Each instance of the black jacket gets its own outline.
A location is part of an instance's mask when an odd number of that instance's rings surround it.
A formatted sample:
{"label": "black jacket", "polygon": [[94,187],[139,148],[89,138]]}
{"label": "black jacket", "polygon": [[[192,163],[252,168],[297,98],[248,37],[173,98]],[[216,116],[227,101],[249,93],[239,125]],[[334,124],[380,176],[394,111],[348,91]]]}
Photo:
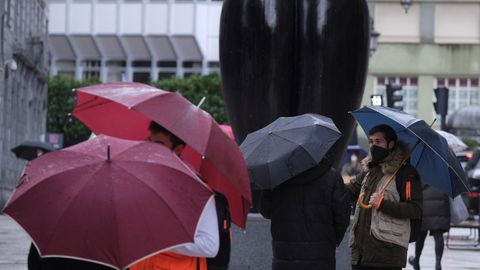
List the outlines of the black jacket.
{"label": "black jacket", "polygon": [[447,194],[431,186],[425,185],[423,191],[423,212],[422,227],[422,231],[426,231],[439,232],[443,233],[449,231],[450,227],[450,202],[449,198]]}
{"label": "black jacket", "polygon": [[271,219],[271,227],[273,255],[273,262],[272,269],[276,270],[297,269],[307,270],[312,269],[335,269],[335,253],[336,247],[342,240],[350,219],[350,208],[348,195],[341,177],[331,166],[329,162],[323,160],[319,165],[291,179],[272,190],[263,192],[260,204],[260,212],[266,218]]}

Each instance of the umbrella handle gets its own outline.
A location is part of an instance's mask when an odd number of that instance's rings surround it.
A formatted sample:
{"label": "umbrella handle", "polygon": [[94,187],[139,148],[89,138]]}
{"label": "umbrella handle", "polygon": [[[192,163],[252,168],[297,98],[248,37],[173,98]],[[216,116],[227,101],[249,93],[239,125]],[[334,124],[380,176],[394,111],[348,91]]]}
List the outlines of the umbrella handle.
{"label": "umbrella handle", "polygon": [[373,206],[369,204],[365,204],[364,205],[363,200],[365,196],[365,192],[361,192],[359,196],[357,201],[359,204],[361,208],[367,209],[372,207]]}

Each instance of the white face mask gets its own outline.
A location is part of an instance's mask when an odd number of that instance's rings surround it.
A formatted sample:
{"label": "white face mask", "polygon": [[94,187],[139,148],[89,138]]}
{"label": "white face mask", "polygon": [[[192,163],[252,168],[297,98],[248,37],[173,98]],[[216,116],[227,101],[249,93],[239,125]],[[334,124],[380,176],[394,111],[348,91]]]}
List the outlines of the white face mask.
{"label": "white face mask", "polygon": [[357,162],[358,161],[358,157],[355,155],[351,155],[351,159],[350,157],[351,162]]}

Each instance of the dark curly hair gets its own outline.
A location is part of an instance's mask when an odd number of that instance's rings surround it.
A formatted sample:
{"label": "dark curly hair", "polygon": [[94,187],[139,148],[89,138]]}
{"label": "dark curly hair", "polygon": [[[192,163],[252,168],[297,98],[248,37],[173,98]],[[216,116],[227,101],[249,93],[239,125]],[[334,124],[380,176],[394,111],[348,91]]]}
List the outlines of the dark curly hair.
{"label": "dark curly hair", "polygon": [[176,136],[168,130],[159,124],[153,121],[151,121],[149,125],[148,130],[153,133],[161,133],[165,134],[169,137],[172,142],[173,148],[174,148],[179,145],[185,145],[185,142]]}

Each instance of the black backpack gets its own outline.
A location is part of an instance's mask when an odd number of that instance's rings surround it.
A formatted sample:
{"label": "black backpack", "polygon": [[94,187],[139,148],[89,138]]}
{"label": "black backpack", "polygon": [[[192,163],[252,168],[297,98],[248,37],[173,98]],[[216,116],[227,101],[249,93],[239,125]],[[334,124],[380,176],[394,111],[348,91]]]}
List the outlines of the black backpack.
{"label": "black backpack", "polygon": [[217,216],[218,220],[219,236],[219,250],[217,256],[213,258],[207,258],[207,270],[214,270],[227,269],[229,264],[231,245],[231,220],[229,208],[228,201],[225,196],[219,193],[216,193],[215,197]]}
{"label": "black backpack", "polygon": [[[422,222],[422,218],[418,218],[420,219],[410,219],[410,225],[411,231],[409,241],[410,243],[415,242],[416,242],[420,234]],[[400,179],[400,181],[398,181],[398,179],[395,180],[396,182],[397,191],[399,194],[402,201],[403,196],[402,195],[402,186],[406,185],[406,189],[408,189],[411,187],[411,183],[409,179],[409,177],[407,177],[406,182],[404,179]],[[407,197],[409,196],[405,196],[405,201],[407,201],[411,199]]]}

